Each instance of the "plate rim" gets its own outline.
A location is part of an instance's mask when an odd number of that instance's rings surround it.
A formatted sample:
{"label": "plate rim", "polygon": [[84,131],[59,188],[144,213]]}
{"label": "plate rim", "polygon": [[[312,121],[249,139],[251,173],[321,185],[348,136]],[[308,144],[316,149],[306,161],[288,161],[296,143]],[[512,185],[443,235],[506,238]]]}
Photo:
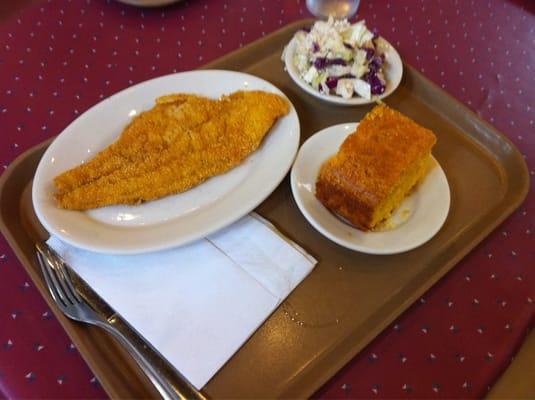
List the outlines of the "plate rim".
{"label": "plate rim", "polygon": [[[432,155],[437,167],[439,168],[447,189],[447,200],[439,221],[429,232],[425,239],[418,241],[407,246],[394,249],[386,248],[367,247],[341,238],[326,229],[309,213],[308,209],[304,204],[303,199],[297,186],[297,170],[298,163],[303,151],[307,151],[305,145],[317,135],[327,135],[329,130],[338,128],[342,129],[348,125],[346,137],[353,133],[360,122],[358,122],[350,122],[335,124],[324,128],[311,135],[303,144],[299,150],[291,170],[290,179],[292,194],[297,205],[300,211],[307,221],[321,234],[330,240],[345,248],[367,254],[378,255],[390,255],[408,252],[423,245],[432,239],[440,230],[444,225],[447,219],[451,205],[451,190],[445,173],[442,167],[436,158]],[[339,222],[341,221],[329,211],[330,216],[335,220]],[[370,232],[373,234],[388,234],[388,232]],[[357,228],[347,224],[350,228],[365,233]],[[319,203],[320,207],[325,207],[313,196],[315,202]],[[328,156],[321,159],[325,162]]]}
{"label": "plate rim", "polygon": [[[46,149],[39,161],[32,184],[32,204],[38,219],[49,234],[57,236],[64,242],[78,248],[104,254],[129,255],[153,252],[187,244],[213,233],[228,226],[253,210],[273,192],[280,184],[288,173],[295,159],[299,147],[301,132],[300,122],[296,109],[286,94],[272,83],[260,77],[243,72],[220,69],[207,69],[205,70],[191,70],[173,73],[155,77],[128,87],[115,93],[93,105],[63,128]],[[284,118],[290,118],[293,141],[288,142],[289,147],[288,158],[281,166],[278,174],[273,174],[274,178],[269,187],[252,201],[247,202],[247,206],[237,207],[240,211],[232,213],[226,213],[216,222],[198,229],[193,233],[186,234],[175,238],[153,241],[151,243],[136,247],[96,244],[92,243],[85,238],[81,243],[79,238],[72,238],[63,234],[53,221],[49,221],[44,211],[46,205],[40,204],[38,197],[43,191],[39,191],[40,177],[46,168],[47,159],[66,136],[76,135],[76,130],[68,130],[82,118],[103,106],[113,98],[115,100],[137,90],[143,90],[143,87],[157,81],[163,81],[182,75],[220,74],[221,73],[231,75],[239,78],[254,79],[258,83],[267,86],[268,90],[281,95],[287,100],[290,106],[290,111]],[[107,230],[132,232],[142,230],[158,229],[158,225],[167,225],[167,222],[151,224],[147,226],[122,226],[108,225],[95,221],[98,224],[102,224]],[[234,91],[244,89],[237,86]],[[181,217],[170,219],[176,221]],[[174,90],[179,93],[180,88]],[[128,242],[128,238],[125,238],[124,242]],[[227,197],[229,192],[222,196]],[[276,123],[281,122],[281,118]],[[66,212],[70,210],[61,210]]]}
{"label": "plate rim", "polygon": [[290,57],[295,53],[295,34],[285,47],[283,51],[283,58],[286,71],[295,84],[296,84],[303,90],[310,95],[328,103],[343,106],[357,106],[370,104],[387,97],[393,93],[400,85],[403,75],[403,62],[398,52],[394,46],[383,37],[379,35],[379,38],[388,48],[399,66],[400,72],[399,77],[393,81],[390,82],[391,88],[383,94],[376,96],[372,96],[370,100],[359,97],[353,97],[349,99],[345,99],[339,96],[330,95],[326,95],[316,91],[300,78],[294,70],[295,66]]}

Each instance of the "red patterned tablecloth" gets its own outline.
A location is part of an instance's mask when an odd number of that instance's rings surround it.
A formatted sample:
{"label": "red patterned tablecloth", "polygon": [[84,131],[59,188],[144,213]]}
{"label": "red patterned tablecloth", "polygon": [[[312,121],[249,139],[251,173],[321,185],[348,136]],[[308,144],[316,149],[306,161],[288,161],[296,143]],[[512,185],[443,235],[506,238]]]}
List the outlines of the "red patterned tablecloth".
{"label": "red patterned tablecloth", "polygon": [[[5,170],[13,159],[32,146],[60,132],[79,115],[101,99],[135,83],[164,74],[191,69],[254,40],[294,20],[310,16],[301,0],[193,0],[162,9],[140,9],[105,0],[47,0],[27,7],[0,24],[0,170]],[[317,393],[317,397],[481,397],[508,365],[535,319],[535,197],[532,188],[525,203],[433,288],[378,337]],[[507,135],[525,156],[532,180],[535,166],[535,1],[524,0],[363,0],[358,14],[397,47],[403,58]],[[40,296],[3,237],[0,242],[0,394],[13,398],[31,397],[94,398],[107,396]]]}

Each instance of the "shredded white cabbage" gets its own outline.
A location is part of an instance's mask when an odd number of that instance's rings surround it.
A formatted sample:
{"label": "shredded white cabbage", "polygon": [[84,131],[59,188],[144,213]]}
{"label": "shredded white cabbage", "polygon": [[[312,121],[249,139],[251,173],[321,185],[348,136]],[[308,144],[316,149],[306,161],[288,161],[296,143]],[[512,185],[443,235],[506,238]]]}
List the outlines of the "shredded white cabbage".
{"label": "shredded white cabbage", "polygon": [[358,96],[368,99],[372,96],[371,80],[366,81],[369,72],[379,78],[379,85],[386,83],[380,66],[379,71],[370,69],[370,64],[373,57],[385,57],[379,53],[374,40],[374,35],[366,26],[364,21],[360,21],[353,24],[346,20],[336,20],[331,17],[326,21],[317,21],[312,27],[310,32],[300,31],[294,36],[295,47],[294,64],[301,78],[315,89],[327,93],[336,94],[342,97],[347,98]]}

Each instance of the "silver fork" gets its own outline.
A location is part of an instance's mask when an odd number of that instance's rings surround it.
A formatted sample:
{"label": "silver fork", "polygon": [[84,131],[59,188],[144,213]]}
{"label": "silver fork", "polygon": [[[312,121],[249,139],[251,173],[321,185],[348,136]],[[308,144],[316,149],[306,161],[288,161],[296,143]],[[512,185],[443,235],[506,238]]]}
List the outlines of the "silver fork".
{"label": "silver fork", "polygon": [[[101,302],[97,306],[99,312],[92,308],[84,298],[73,282],[86,285],[70,268],[57,253],[45,243],[36,243],[37,255],[41,269],[51,295],[58,306],[67,317],[77,321],[99,326],[114,336],[130,353],[164,399],[205,399],[202,395],[191,386],[178,372],[162,359],[160,355],[119,315],[96,294],[93,295]],[[171,382],[172,376],[181,378],[173,380],[176,386]]]}

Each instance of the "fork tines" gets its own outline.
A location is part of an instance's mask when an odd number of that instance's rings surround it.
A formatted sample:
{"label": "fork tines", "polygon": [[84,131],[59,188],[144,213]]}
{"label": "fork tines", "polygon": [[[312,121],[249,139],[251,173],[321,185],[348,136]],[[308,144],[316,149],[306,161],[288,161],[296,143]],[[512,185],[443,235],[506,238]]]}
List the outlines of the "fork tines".
{"label": "fork tines", "polygon": [[47,254],[56,253],[46,245],[39,243],[36,244],[37,252],[43,274],[50,292],[54,300],[61,305],[66,306],[73,305],[82,302],[82,300],[79,295],[72,282],[68,269],[63,261],[55,262],[51,260],[61,260],[60,256],[56,254],[52,257],[48,257]]}

